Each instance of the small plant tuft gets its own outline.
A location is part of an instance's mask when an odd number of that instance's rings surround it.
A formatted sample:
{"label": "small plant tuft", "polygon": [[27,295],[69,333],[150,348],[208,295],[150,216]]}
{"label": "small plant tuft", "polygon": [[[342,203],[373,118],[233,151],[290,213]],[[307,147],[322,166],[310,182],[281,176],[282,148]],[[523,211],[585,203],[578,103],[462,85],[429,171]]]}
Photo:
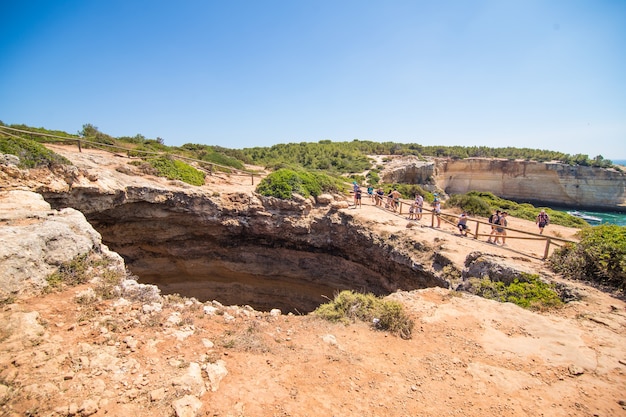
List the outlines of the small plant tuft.
{"label": "small plant tuft", "polygon": [[332,301],[321,305],[313,312],[314,315],[333,322],[349,323],[357,319],[365,322],[372,323],[375,328],[381,330],[388,331],[405,339],[410,339],[412,334],[414,323],[407,315],[402,304],[396,301],[385,300],[370,293],[366,294],[345,290],[336,295]]}

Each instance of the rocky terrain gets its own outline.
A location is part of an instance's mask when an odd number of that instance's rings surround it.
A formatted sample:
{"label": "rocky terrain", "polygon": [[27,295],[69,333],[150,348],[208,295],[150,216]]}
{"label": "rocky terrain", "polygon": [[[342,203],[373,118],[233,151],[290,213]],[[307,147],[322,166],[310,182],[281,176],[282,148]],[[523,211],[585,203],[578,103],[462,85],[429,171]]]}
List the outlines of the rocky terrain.
{"label": "rocky terrain", "polygon": [[[54,147],[76,165],[69,170],[20,170],[8,164],[0,168],[0,255],[2,308],[0,312],[0,414],[10,416],[133,416],[444,416],[626,416],[626,304],[612,294],[552,276],[541,261],[542,247],[521,239],[504,248],[457,236],[451,224],[435,230],[426,219],[410,224],[404,217],[375,207],[368,200],[357,210],[335,195],[325,202],[304,199],[288,205],[254,195],[250,178],[222,174],[207,178],[206,186],[196,187],[143,175],[127,164],[128,159],[98,151]],[[514,269],[530,271],[565,284],[577,298],[558,310],[535,312],[450,290],[455,284],[470,252]],[[342,288],[374,291],[401,302],[417,325],[409,341],[374,329],[369,323],[332,324],[302,312],[310,311],[319,298]],[[50,289],[50,274],[77,256],[86,255],[88,281]],[[574,240],[576,231],[551,225],[545,232]],[[512,218],[512,226],[534,230],[534,224]],[[200,278],[215,273],[210,285]],[[126,278],[119,283],[107,281],[112,276]]]}

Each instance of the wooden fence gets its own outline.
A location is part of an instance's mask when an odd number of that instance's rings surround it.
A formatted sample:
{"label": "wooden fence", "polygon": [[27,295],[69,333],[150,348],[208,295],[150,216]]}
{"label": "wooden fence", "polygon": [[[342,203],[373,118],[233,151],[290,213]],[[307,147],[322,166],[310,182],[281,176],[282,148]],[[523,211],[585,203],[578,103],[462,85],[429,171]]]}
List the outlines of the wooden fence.
{"label": "wooden fence", "polygon": [[[550,253],[550,247],[561,247],[569,243],[574,244],[578,242],[571,240],[527,231],[498,225],[498,227],[506,231],[506,240],[524,240],[545,241],[542,259],[547,259]],[[485,237],[490,238],[493,225],[487,221],[475,218],[467,217],[468,233],[475,239],[479,239],[479,237]],[[379,206],[383,209],[394,212],[400,215],[404,213],[408,213],[408,208],[413,202],[408,202],[400,200],[395,211],[391,207]],[[450,225],[457,229],[458,219],[458,215],[449,214],[442,212],[439,215],[441,221]],[[426,217],[430,217],[430,228],[435,226],[437,216],[432,209],[422,208],[422,220]],[[471,227],[472,223],[475,223],[475,227]],[[508,233],[513,231],[513,235]]]}
{"label": "wooden fence", "polygon": [[19,137],[8,132],[9,131],[30,135],[32,140],[36,136],[51,138],[52,142],[65,143],[75,143],[81,153],[83,146],[101,149],[113,153],[117,153],[121,152],[126,154],[130,159],[133,155],[156,156],[166,156],[186,162],[195,162],[202,171],[212,176],[216,167],[230,173],[234,172],[240,175],[250,175],[252,185],[254,185],[254,173],[249,171],[240,170],[235,168],[179,155],[162,152],[154,152],[134,149],[92,141],[82,138],[66,137],[48,134],[17,129],[4,126],[0,126],[0,131],[8,136]]}

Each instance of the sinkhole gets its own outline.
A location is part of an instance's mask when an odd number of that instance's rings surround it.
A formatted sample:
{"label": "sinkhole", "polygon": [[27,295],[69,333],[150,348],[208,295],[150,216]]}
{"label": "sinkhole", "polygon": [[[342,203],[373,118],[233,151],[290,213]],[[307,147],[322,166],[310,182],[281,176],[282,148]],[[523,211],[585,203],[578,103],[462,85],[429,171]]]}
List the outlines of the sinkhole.
{"label": "sinkhole", "polygon": [[[139,282],[158,286],[163,294],[177,294],[204,302],[214,300],[226,305],[248,305],[260,312],[278,308],[285,313],[307,314],[343,290],[351,290],[383,296],[398,290],[409,290],[437,286],[447,287],[447,283],[420,266],[409,256],[384,239],[371,233],[367,228],[353,223],[351,217],[341,213],[307,219],[308,223],[297,223],[302,217],[224,211],[206,198],[177,195],[161,203],[127,202],[130,197],[128,189],[125,194],[106,196],[75,193],[48,195],[46,199],[56,208],[73,207],[83,211],[88,220],[101,235],[103,243],[123,257],[129,270],[138,277]],[[138,192],[143,199],[148,192],[139,188]]]}

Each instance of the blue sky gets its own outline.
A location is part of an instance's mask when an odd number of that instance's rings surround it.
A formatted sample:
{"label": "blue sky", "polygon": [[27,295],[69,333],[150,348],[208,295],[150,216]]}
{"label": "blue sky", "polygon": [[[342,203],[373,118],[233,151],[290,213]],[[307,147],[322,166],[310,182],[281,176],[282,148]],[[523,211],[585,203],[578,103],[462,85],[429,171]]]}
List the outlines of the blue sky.
{"label": "blue sky", "polygon": [[528,147],[626,160],[626,1],[580,0],[461,0],[457,1],[285,0],[170,1],[158,0],[5,0],[0,5],[0,120],[7,124],[22,124],[77,133],[87,122],[114,136],[144,135],[149,138],[163,138],[167,145],[198,143],[239,148],[291,142],[368,140],[408,142],[426,145],[471,145]]}

